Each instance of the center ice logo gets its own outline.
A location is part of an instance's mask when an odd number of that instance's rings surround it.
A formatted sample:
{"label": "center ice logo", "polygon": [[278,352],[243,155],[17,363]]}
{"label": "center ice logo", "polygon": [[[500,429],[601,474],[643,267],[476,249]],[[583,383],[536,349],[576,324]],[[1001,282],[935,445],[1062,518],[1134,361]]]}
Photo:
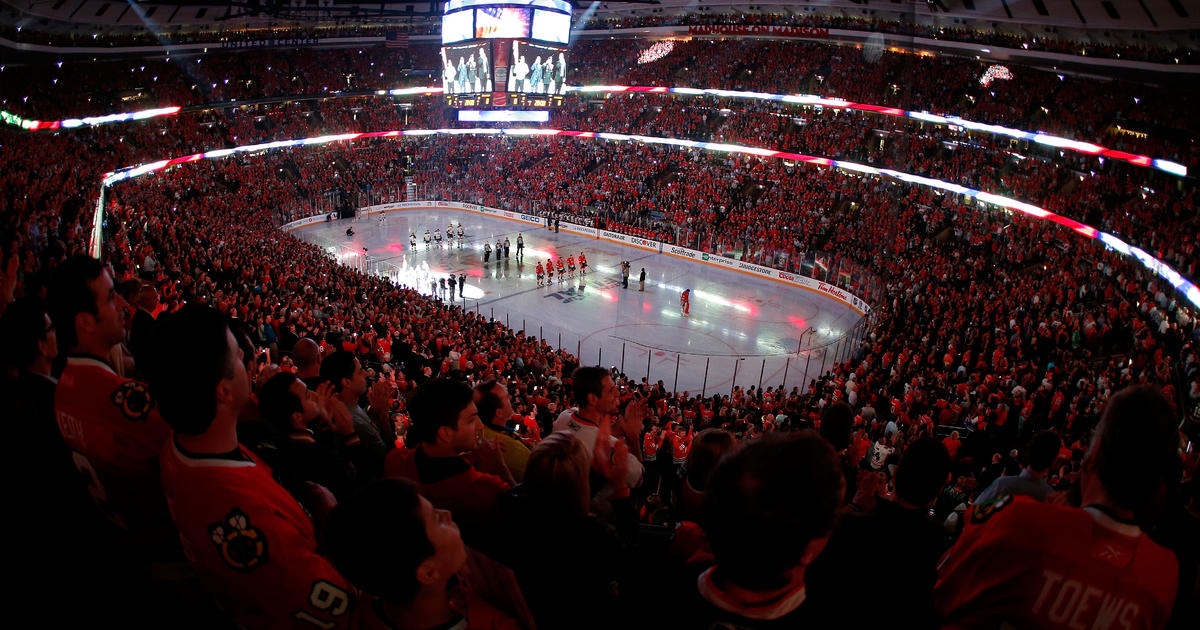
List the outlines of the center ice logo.
{"label": "center ice logo", "polygon": [[[586,290],[589,285],[581,284],[577,287],[570,287],[563,290],[547,294],[542,297],[555,299],[565,304],[584,300],[588,294]],[[599,280],[592,286],[592,290],[609,289],[615,288],[621,285],[621,281],[613,279]]]}

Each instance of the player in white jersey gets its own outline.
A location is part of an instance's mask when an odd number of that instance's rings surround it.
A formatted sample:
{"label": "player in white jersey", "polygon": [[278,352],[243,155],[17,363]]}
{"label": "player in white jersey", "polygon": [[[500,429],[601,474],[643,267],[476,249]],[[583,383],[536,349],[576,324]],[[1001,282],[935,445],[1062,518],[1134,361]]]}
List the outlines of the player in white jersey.
{"label": "player in white jersey", "polygon": [[432,239],[431,231],[427,229],[424,235],[424,241],[427,250],[429,250]]}
{"label": "player in white jersey", "polygon": [[417,246],[417,238],[414,232],[410,232],[410,243],[411,249],[415,251]]}
{"label": "player in white jersey", "polygon": [[440,228],[436,228],[434,232],[434,240],[439,248],[442,246],[442,234]]}

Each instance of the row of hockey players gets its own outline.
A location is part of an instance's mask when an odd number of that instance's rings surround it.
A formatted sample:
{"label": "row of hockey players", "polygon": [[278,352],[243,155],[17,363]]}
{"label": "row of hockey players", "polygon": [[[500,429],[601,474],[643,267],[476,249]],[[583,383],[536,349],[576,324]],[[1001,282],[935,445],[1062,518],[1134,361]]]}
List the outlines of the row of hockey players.
{"label": "row of hockey players", "polygon": [[[576,267],[576,259],[573,255],[566,259],[566,268],[561,257],[554,261],[547,260],[545,265],[539,261],[536,267],[536,274],[538,286],[548,285],[554,282],[555,270],[556,265],[560,283],[575,275]],[[580,252],[578,260],[580,275],[586,275],[588,263],[584,252]]]}

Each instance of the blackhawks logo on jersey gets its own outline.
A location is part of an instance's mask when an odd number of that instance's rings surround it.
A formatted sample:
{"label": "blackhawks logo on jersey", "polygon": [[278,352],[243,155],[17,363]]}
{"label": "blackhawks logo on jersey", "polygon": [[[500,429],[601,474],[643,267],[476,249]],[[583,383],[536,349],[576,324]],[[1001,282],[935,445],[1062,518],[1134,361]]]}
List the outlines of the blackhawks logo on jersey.
{"label": "blackhawks logo on jersey", "polygon": [[235,569],[246,572],[250,572],[267,561],[267,541],[263,532],[249,523],[248,516],[238,508],[234,508],[226,517],[225,522],[218,522],[209,526],[209,532],[214,545],[218,548],[222,558],[226,563]]}
{"label": "blackhawks logo on jersey", "polygon": [[146,418],[154,406],[154,402],[146,385],[137,381],[130,380],[123,383],[114,390],[111,395],[111,400],[129,420],[142,420]]}
{"label": "blackhawks logo on jersey", "polygon": [[993,500],[984,502],[976,506],[972,515],[972,523],[980,524],[985,522],[994,514],[1012,502],[1012,495],[1006,495]]}

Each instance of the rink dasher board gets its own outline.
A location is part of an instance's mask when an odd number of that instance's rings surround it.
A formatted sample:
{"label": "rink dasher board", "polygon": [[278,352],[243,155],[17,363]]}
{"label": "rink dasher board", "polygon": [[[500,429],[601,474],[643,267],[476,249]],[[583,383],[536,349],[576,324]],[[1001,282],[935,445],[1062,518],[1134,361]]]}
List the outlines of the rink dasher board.
{"label": "rink dasher board", "polygon": [[[665,244],[658,241],[561,221],[560,229],[571,234],[604,240],[674,257],[771,280],[820,294],[825,297],[842,303],[863,316],[871,312],[871,307],[859,297],[836,286],[806,276],[696,250]],[[443,201],[431,202],[396,202],[365,207],[361,209],[367,217],[383,213],[410,211],[463,211],[513,221],[540,228],[546,228],[546,219],[537,216],[468,203]],[[286,234],[309,225],[325,222],[327,215],[318,215],[284,224],[280,229]]]}

